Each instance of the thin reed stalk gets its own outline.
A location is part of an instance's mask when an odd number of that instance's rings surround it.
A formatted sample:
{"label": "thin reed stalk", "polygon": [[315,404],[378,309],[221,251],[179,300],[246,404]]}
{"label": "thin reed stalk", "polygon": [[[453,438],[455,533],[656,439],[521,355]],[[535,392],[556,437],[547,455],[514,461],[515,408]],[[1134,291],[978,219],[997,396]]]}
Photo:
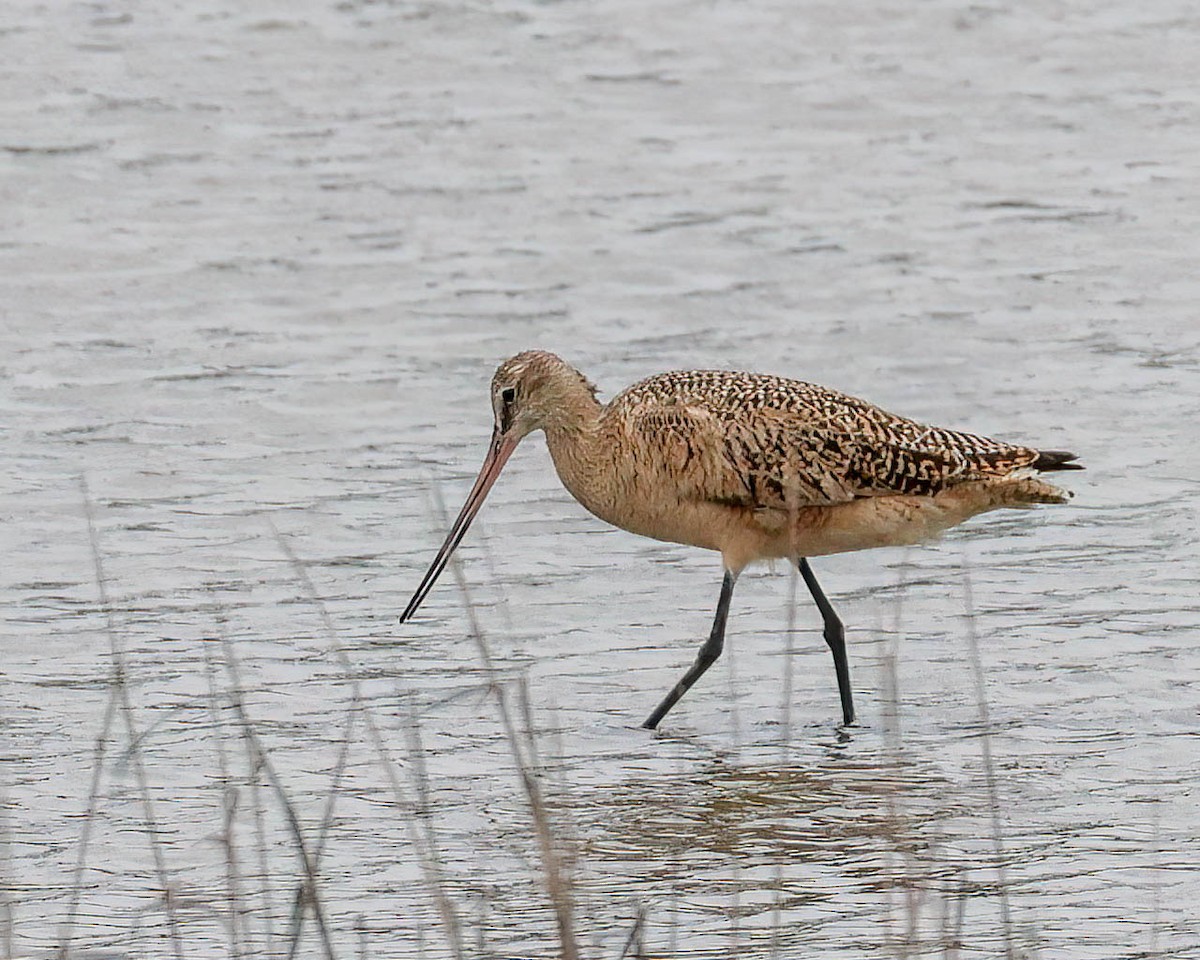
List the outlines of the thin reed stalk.
{"label": "thin reed stalk", "polygon": [[[328,960],[334,960],[334,950],[319,888],[319,874],[294,806],[283,785],[246,712],[242,697],[238,664],[231,642],[222,635],[226,669],[230,679],[229,700],[239,722],[239,727],[248,750],[254,757],[255,765],[265,773],[287,821],[304,878],[304,905],[311,908],[319,933],[324,954]],[[295,947],[289,944],[289,955]]]}
{"label": "thin reed stalk", "polygon": [[115,687],[111,687],[100,729],[93,748],[91,775],[87,802],[83,817],[75,863],[72,873],[71,890],[66,916],[59,928],[57,954],[63,960],[69,956],[83,887],[83,876],[86,869],[92,834],[98,810],[101,779],[107,747],[116,713],[117,699]]}
{"label": "thin reed stalk", "polygon": [[985,784],[987,795],[994,858],[998,884],[998,896],[1006,960],[1014,960],[1016,954],[1006,873],[1006,859],[1003,840],[999,801],[991,739],[991,724],[983,669],[976,627],[976,616],[968,558],[964,555],[963,566],[964,616],[981,733],[980,740]]}
{"label": "thin reed stalk", "polygon": [[14,881],[10,874],[12,859],[10,848],[10,840],[9,811],[11,802],[6,794],[0,792],[0,949],[7,960],[13,958],[15,930],[13,900]]}
{"label": "thin reed stalk", "polygon": [[206,677],[209,693],[209,710],[215,736],[215,744],[221,788],[222,824],[220,840],[225,857],[225,880],[228,920],[230,957],[234,960],[241,960],[245,935],[243,930],[241,885],[237,846],[234,835],[239,795],[233,785],[225,742],[225,727],[219,707],[220,698],[216,680],[216,669],[208,642],[203,644]]}
{"label": "thin reed stalk", "polygon": [[[902,765],[902,727],[901,723],[899,665],[903,630],[902,604],[907,583],[907,563],[902,566],[895,603],[891,650],[884,657],[882,709],[883,737],[887,761],[895,777]],[[907,957],[916,941],[919,921],[909,853],[902,844],[893,843],[898,849],[888,852],[889,867],[893,863],[892,856],[899,857],[899,884],[891,883],[887,889],[887,909],[886,939],[895,945],[899,957]],[[901,816],[900,803],[897,791],[889,789],[886,795],[886,808],[893,841],[898,839]],[[903,932],[897,934],[893,891],[897,884],[903,889]]]}
{"label": "thin reed stalk", "polygon": [[789,762],[792,731],[792,703],[794,695],[794,679],[795,667],[794,662],[796,619],[798,596],[799,570],[796,562],[791,562],[790,569],[785,635],[781,713],[781,765]]}
{"label": "thin reed stalk", "polygon": [[[328,791],[315,846],[312,854],[314,869],[319,870],[320,864],[333,819],[336,802],[346,767],[350,745],[352,741],[356,712],[353,705],[347,713],[346,726]],[[305,889],[303,883],[297,887],[293,902],[289,935],[288,960],[293,960],[300,945],[304,915]]]}
{"label": "thin reed stalk", "polygon": [[81,883],[91,834],[91,826],[96,816],[99,781],[115,711],[118,707],[129,744],[129,756],[141,802],[143,819],[167,922],[172,954],[176,960],[183,960],[182,940],[172,887],[159,832],[128,687],[124,649],[117,629],[95,523],[93,503],[85,476],[80,474],[79,481],[96,586],[105,618],[105,626],[110,645],[112,693],[95,750],[91,790],[74,877],[72,898],[64,928],[60,933],[60,953],[66,955],[73,936]]}
{"label": "thin reed stalk", "polygon": [[247,781],[252,797],[256,848],[258,856],[257,866],[261,880],[263,938],[267,956],[275,957],[275,900],[267,835],[267,824],[266,803],[262,781],[264,770],[243,736],[242,738],[248,764]]}
{"label": "thin reed stalk", "polygon": [[[536,764],[536,750],[533,731],[529,730],[524,740],[520,737],[485,634],[479,621],[476,608],[457,554],[452,554],[449,563],[454,579],[463,598],[470,634],[475,644],[488,680],[488,687],[494,698],[511,752],[530,810],[547,892],[555,918],[562,960],[578,960],[580,953],[575,931],[573,890],[571,879],[554,841],[548,810]],[[445,526],[449,524],[449,519],[439,491],[434,487],[435,512]]]}
{"label": "thin reed stalk", "polygon": [[323,600],[317,591],[305,565],[268,515],[266,521],[278,545],[319,617],[328,643],[350,686],[353,708],[361,715],[371,743],[382,764],[397,807],[414,815],[404,818],[428,890],[432,893],[447,946],[455,960],[464,960],[466,954],[463,943],[462,925],[447,889],[438,842],[432,819],[415,815],[419,808],[410,800],[397,772],[398,766],[392,757],[376,721],[361,694],[361,687]]}
{"label": "thin reed stalk", "polygon": [[[249,918],[253,914],[243,897],[240,859],[234,831],[242,795],[236,787],[226,743],[226,727],[221,708],[222,695],[218,687],[217,668],[209,643],[202,645],[209,698],[209,709],[215,735],[215,746],[222,789],[222,829],[220,840],[225,856],[225,885],[229,916],[230,956],[236,960],[250,952],[254,953]],[[257,850],[261,906],[261,934],[266,957],[274,956],[274,905],[266,833],[266,816],[261,794],[261,765],[243,736],[241,740],[246,749],[248,771],[245,780],[245,791],[249,794]],[[224,611],[210,588],[212,614],[223,641],[227,627]]]}
{"label": "thin reed stalk", "polygon": [[647,915],[645,907],[639,905],[635,918],[618,960],[641,960],[645,955],[644,932]]}

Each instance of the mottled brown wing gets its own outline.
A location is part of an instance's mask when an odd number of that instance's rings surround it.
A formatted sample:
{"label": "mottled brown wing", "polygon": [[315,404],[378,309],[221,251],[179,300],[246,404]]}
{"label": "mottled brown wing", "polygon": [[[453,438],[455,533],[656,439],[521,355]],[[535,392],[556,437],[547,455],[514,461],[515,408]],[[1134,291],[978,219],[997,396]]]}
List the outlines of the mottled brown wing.
{"label": "mottled brown wing", "polygon": [[630,421],[659,454],[681,496],[767,509],[789,509],[846,502],[859,497],[904,494],[931,494],[959,482],[1003,475],[1034,463],[1037,452],[960,432],[928,427],[890,414],[855,398],[812,387],[820,393],[788,408],[763,404],[722,407],[694,398],[665,403],[641,403]]}
{"label": "mottled brown wing", "polygon": [[862,495],[849,480],[825,447],[825,438],[809,426],[771,410],[758,411],[752,416],[731,417],[697,404],[683,403],[640,408],[629,421],[670,476],[662,478],[675,486],[682,498],[712,501],[756,508],[785,508],[846,502]]}
{"label": "mottled brown wing", "polygon": [[947,429],[927,426],[874,409],[862,433],[855,437],[852,469],[875,493],[932,494],[958,483],[1004,476],[1033,465],[1038,458],[1037,450],[1007,444],[985,437]]}

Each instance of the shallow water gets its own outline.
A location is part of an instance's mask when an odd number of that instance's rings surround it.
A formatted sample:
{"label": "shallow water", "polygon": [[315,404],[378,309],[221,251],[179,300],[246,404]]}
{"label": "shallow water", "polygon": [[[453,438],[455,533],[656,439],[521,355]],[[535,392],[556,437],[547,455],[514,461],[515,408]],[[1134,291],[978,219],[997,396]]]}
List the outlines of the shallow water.
{"label": "shallow water", "polygon": [[[281,952],[298,871],[294,840],[276,797],[252,786],[229,694],[235,689],[310,842],[336,795],[317,884],[336,956],[447,956],[421,848],[429,824],[470,955],[555,956],[554,929],[529,813],[456,585],[447,575],[410,626],[395,623],[444,532],[430,489],[458,508],[491,431],[486,382],[502,357],[532,345],[561,351],[607,395],[659,369],[717,366],[769,370],[834,385],[916,418],[1082,454],[1072,505],[978,518],[934,546],[822,559],[814,566],[849,628],[859,725],[839,733],[835,684],[815,609],[800,601],[789,633],[789,576],[749,571],[735,594],[727,655],[652,736],[637,726],[694,655],[719,591],[716,557],[607,530],[559,488],[540,438],[523,445],[461,551],[477,617],[504,679],[526,678],[556,833],[574,857],[576,921],[587,956],[618,957],[638,914],[648,955],[848,957],[990,955],[1186,957],[1200,955],[1197,530],[1200,386],[1197,16],[1187,4],[1046,6],[708,4],[266,4],[247,14],[227,0],[178,5],[9,5],[0,16],[0,65],[2,538],[4,798],[0,943],[14,957],[51,954],[80,889],[71,945],[77,956],[171,956],[137,765],[142,762],[184,957]],[[400,807],[356,703],[354,682],[412,801],[424,783],[429,818]],[[86,819],[97,745],[112,698],[115,641],[132,710],[112,713],[93,816]],[[110,632],[92,558],[81,478],[86,478],[112,619]],[[238,883],[228,888],[222,805],[230,801]],[[970,650],[975,631],[990,722],[985,732]],[[323,599],[343,663],[301,574]],[[300,955],[323,955],[310,923]],[[72,873],[90,828],[81,883]]]}

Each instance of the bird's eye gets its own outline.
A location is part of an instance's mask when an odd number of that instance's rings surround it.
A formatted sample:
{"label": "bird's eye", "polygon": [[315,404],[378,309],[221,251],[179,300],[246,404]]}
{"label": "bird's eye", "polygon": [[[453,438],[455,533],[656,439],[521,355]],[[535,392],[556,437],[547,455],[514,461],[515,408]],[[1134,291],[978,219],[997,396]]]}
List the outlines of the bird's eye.
{"label": "bird's eye", "polygon": [[502,390],[501,395],[501,399],[505,404],[509,404],[513,402],[515,398],[515,389],[511,387]]}

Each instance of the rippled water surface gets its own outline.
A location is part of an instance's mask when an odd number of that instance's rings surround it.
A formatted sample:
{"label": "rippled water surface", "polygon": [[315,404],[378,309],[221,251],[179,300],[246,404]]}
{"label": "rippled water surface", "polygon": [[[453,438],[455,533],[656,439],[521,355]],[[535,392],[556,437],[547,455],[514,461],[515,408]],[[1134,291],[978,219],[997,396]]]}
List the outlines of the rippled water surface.
{"label": "rippled water surface", "polygon": [[708,628],[721,576],[716,556],[606,529],[561,490],[539,437],[521,447],[461,551],[473,608],[518,728],[530,718],[583,956],[722,957],[1025,956],[1087,958],[1200,956],[1198,500],[1200,385],[1197,15],[1192,4],[667,3],[9,3],[0,14],[0,384],[3,649],[0,951],[24,957],[256,957],[286,953],[304,839],[328,942],[307,910],[298,956],[445,957],[455,950],[436,897],[440,882],[465,956],[556,957],[558,937],[535,827],[460,590],[446,575],[413,624],[395,623],[446,529],[430,492],[458,507],[491,431],[486,383],[500,358],[530,346],[557,350],[597,381],[604,396],[659,369],[714,366],[768,370],[830,384],[920,419],[1082,454],[1072,505],[981,517],[932,546],[821,559],[814,566],[848,627],[860,723],[840,732],[832,666],[804,588],[789,631],[790,576],[751,569],[735,594],[727,654],[653,736],[637,726],[690,660]]}

